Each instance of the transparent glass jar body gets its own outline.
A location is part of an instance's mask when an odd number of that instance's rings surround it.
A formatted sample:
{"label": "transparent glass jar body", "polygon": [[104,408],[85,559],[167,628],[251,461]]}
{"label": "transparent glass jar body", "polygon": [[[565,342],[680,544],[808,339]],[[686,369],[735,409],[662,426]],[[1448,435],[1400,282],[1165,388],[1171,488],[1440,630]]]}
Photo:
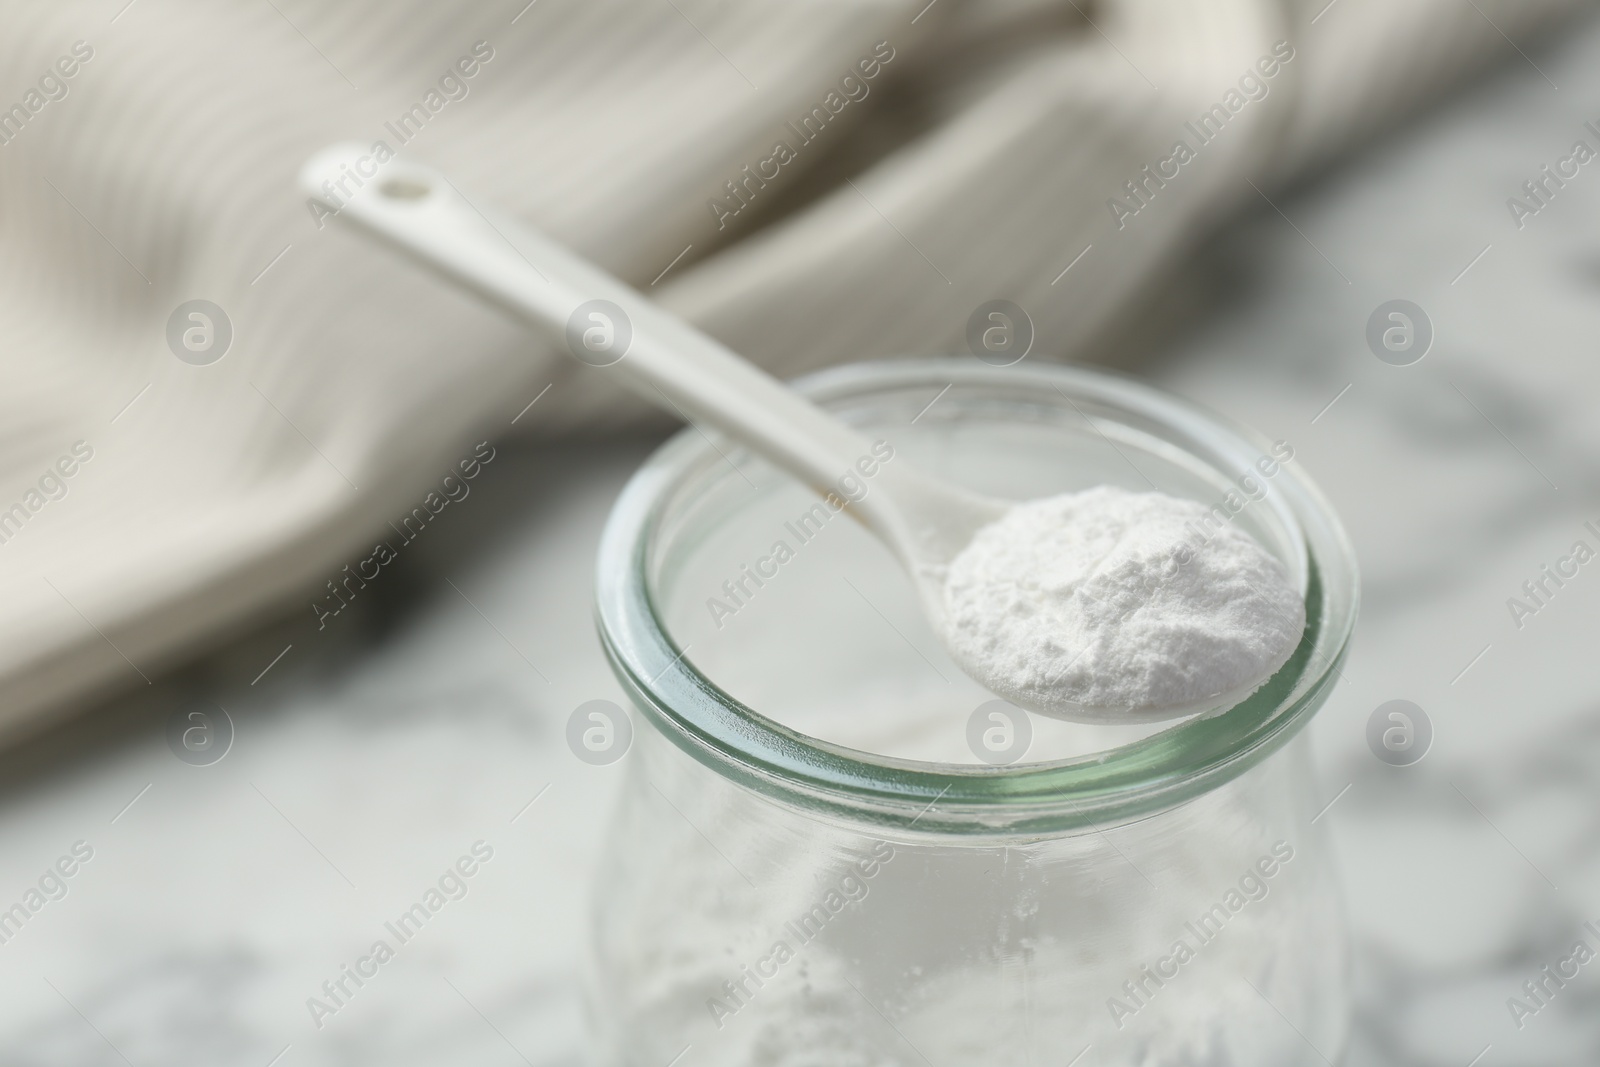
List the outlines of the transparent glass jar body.
{"label": "transparent glass jar body", "polygon": [[[958,760],[931,740],[852,748],[814,708],[867,693],[854,712],[870,717],[878,705],[964,730],[938,703],[962,701],[910,617],[895,618],[892,594],[843,579],[946,686],[919,689],[924,667],[860,640],[826,648],[835,605],[805,597],[839,561],[812,549],[814,574],[772,577],[759,596],[787,630],[752,623],[722,651],[694,620],[707,580],[743,557],[719,540],[774,520],[762,506],[775,480],[695,439],[679,438],[645,466],[619,502],[601,549],[599,599],[602,639],[641,716],[596,888],[589,996],[598,1063],[612,1067],[681,1064],[822,1065],[1086,1063],[1295,1067],[1337,1060],[1347,1027],[1346,934],[1329,850],[1314,819],[1326,800],[1315,785],[1302,727],[1324,700],[1354,622],[1356,577],[1348,546],[1324,501],[1286,462],[1256,466],[1274,447],[1196,410],[1123,380],[1070,368],[991,368],[934,362],[856,367],[814,380],[812,394],[923,468],[1016,498],[1117,479],[1208,499],[1253,469],[1260,494],[1235,516],[1305,578],[1310,622],[1302,648],[1263,690],[1240,706],[1165,729],[1041,732],[1041,758],[999,766]],[[941,418],[909,433],[917,408],[949,383]],[[881,695],[910,692],[906,708]],[[804,614],[821,612],[809,639]]]}

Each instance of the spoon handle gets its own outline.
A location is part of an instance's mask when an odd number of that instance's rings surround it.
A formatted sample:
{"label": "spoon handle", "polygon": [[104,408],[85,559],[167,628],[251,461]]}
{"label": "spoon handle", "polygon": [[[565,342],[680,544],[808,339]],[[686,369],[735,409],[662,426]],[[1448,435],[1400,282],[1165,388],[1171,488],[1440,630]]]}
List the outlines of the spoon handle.
{"label": "spoon handle", "polygon": [[632,288],[524,224],[471,204],[440,172],[400,159],[378,164],[366,146],[341,143],[320,151],[303,166],[301,188],[328,213],[355,223],[439,273],[560,339],[582,360],[628,380],[647,399],[691,420],[716,428],[824,493],[861,462],[873,463],[872,442],[723,345],[661,309]]}

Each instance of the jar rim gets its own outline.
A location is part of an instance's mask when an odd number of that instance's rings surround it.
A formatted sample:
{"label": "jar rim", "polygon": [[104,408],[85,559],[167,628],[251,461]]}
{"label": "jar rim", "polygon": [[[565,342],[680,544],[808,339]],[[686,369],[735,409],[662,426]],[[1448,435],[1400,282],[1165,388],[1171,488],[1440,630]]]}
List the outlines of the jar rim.
{"label": "jar rim", "polygon": [[[1357,613],[1360,586],[1353,549],[1329,502],[1301,471],[1284,465],[1273,482],[1304,534],[1307,566],[1307,626],[1301,642],[1285,666],[1251,697],[1225,711],[1181,721],[1170,728],[1112,749],[1054,761],[998,766],[934,763],[872,754],[801,734],[747,706],[700,673],[669,634],[649,584],[650,550],[668,502],[692,471],[719,456],[711,442],[690,427],[667,441],[632,476],[615,503],[599,543],[596,579],[597,622],[602,644],[620,684],[656,728],[703,765],[764,795],[812,811],[912,832],[1036,834],[1067,832],[1126,822],[1181,804],[1233,779],[1288,742],[1326,700],[1347,652]],[[1018,388],[1074,395],[1259,456],[1264,439],[1201,407],[1116,373],[1055,364],[998,368],[955,358],[853,363],[797,379],[792,385],[821,404],[881,390],[947,384]]]}

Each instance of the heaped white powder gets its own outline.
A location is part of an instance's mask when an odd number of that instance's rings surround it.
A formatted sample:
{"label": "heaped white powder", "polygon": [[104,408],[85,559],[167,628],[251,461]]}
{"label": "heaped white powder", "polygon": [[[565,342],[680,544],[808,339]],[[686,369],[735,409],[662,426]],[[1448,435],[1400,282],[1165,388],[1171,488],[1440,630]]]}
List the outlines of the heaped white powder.
{"label": "heaped white powder", "polygon": [[968,672],[1000,695],[1040,711],[1070,715],[1080,707],[1139,710],[1190,706],[1266,680],[1287,660],[1305,627],[1305,604],[1280,563],[1243,530],[1216,521],[1202,504],[1155,492],[1135,492],[1104,486],[1019,504],[980,531],[950,565],[945,579],[946,641]]}

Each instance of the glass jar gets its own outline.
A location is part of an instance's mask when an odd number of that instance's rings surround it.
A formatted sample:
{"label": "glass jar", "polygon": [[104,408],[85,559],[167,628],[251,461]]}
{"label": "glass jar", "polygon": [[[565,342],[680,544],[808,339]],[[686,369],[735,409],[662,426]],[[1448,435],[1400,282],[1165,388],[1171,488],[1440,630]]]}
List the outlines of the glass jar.
{"label": "glass jar", "polygon": [[872,437],[890,457],[993,495],[1021,500],[1105,483],[1193,497],[1276,553],[1306,592],[1308,629],[1288,665],[1243,704],[1172,724],[1088,727],[1010,711],[958,670],[922,617],[910,583],[884,547],[809,491],[740,449],[690,429],[660,448],[621,494],[601,542],[597,589],[600,633],[617,675],[642,714],[596,887],[589,997],[598,1063],[613,1066],[1164,1064],[1294,1067],[1337,1060],[1347,1030],[1347,936],[1303,729],[1332,688],[1354,624],[1358,584],[1352,551],[1329,505],[1295,466],[1292,442],[1267,442],[1204,411],[1124,378],[1078,368],[932,360],[851,366],[812,377],[798,387]]}

